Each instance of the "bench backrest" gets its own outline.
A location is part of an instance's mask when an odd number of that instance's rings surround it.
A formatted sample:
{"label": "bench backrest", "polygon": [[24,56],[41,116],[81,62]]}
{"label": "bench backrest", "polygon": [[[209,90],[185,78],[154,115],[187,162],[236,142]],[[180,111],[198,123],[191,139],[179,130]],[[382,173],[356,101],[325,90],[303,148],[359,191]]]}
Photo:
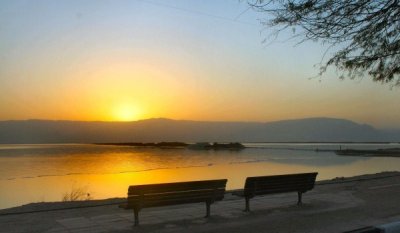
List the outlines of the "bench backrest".
{"label": "bench backrest", "polygon": [[166,183],[158,184],[140,185],[130,186],[128,190],[128,205],[134,207],[140,207],[138,208],[147,207],[179,204],[203,202],[211,202],[222,200],[224,196],[227,181],[225,178],[220,180],[192,181],[188,182]]}
{"label": "bench backrest", "polygon": [[313,189],[315,182],[316,177],[318,173],[303,173],[299,174],[277,175],[271,176],[249,177],[246,180],[244,191],[244,195],[247,197],[252,197],[258,195],[277,193],[294,192],[305,192],[309,190]]}

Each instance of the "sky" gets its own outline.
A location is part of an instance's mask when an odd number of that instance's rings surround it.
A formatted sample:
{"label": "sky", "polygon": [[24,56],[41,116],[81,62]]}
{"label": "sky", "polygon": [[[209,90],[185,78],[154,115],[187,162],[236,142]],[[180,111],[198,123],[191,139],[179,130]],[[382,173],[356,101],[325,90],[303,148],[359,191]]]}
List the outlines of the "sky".
{"label": "sky", "polygon": [[317,65],[323,57],[326,47],[314,42],[298,44],[294,41],[286,41],[290,34],[285,32],[280,38],[263,43],[273,33],[273,29],[263,27],[259,21],[269,16],[249,8],[245,1],[207,0],[202,1],[190,0],[55,0],[1,0],[0,5],[0,120],[48,119],[56,120],[105,121],[129,121],[161,117],[165,118],[210,121],[254,121],[263,122],[312,117],[326,117],[343,118],[381,128],[400,128],[399,88],[372,82],[368,77],[356,80],[340,80],[335,70],[331,69],[321,77],[315,77],[318,73]]}

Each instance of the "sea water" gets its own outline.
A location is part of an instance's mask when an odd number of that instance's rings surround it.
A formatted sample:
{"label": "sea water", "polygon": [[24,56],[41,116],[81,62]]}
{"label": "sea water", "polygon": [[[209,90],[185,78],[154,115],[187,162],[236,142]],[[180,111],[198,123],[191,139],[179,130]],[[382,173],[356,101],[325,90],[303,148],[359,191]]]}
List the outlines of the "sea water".
{"label": "sea water", "polygon": [[75,189],[83,190],[92,199],[101,199],[115,197],[126,197],[128,185],[228,178],[227,189],[242,189],[246,177],[253,176],[308,172],[318,172],[318,180],[328,179],[387,171],[400,171],[400,158],[380,157],[337,156],[332,150],[343,149],[362,149],[399,148],[400,144],[310,143],[244,143],[248,148],[241,150],[192,150],[179,148],[171,149],[109,146],[81,144],[0,145],[0,208],[6,208],[34,202],[55,201],[61,201],[63,195]]}

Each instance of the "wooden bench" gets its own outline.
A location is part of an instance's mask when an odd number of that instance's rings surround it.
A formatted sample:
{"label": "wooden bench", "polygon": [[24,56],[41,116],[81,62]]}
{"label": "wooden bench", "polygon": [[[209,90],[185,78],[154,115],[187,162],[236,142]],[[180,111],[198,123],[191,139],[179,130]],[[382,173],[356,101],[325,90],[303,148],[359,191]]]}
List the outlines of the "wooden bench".
{"label": "wooden bench", "polygon": [[135,226],[139,226],[139,211],[144,208],[172,205],[204,202],[206,205],[206,217],[209,217],[210,213],[210,205],[216,201],[222,200],[224,196],[227,179],[223,179],[219,180],[215,180],[193,181],[187,182],[167,183],[157,184],[141,185],[129,186],[128,193],[127,203],[121,207],[127,209],[133,209],[135,220]]}
{"label": "wooden bench", "polygon": [[245,201],[246,205],[245,210],[246,212],[250,211],[250,207],[249,203],[250,199],[256,196],[260,195],[281,193],[292,192],[298,192],[298,205],[302,204],[302,194],[309,190],[313,189],[315,182],[316,177],[318,173],[303,173],[301,174],[275,175],[273,176],[248,177],[246,180],[244,190],[241,195],[245,197]]}

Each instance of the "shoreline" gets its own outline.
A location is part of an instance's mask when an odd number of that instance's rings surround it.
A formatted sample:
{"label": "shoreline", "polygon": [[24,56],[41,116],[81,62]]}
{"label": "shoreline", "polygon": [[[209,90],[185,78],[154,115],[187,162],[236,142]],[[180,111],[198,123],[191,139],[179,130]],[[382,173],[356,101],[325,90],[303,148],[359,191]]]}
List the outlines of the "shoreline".
{"label": "shoreline", "polygon": [[[251,144],[255,143],[256,144],[399,144],[400,146],[400,142],[396,141],[272,141],[264,142],[256,141],[258,142],[247,141],[243,141],[239,143]],[[111,144],[123,144],[127,142],[118,142],[116,143],[103,142],[97,143],[99,142],[92,142],[88,141],[90,142],[51,142],[45,143],[47,142],[31,143],[0,143],[0,146],[11,145],[82,145]],[[129,143],[139,143],[146,144],[147,142],[128,142]],[[194,142],[180,142],[188,144],[192,143]],[[228,142],[222,141],[224,142],[219,142],[222,143],[230,143]],[[149,142],[150,143],[155,143],[153,142]]]}
{"label": "shoreline", "polygon": [[[400,172],[382,172],[380,173],[348,177],[341,177],[317,182],[313,190],[305,193],[303,197],[303,205],[297,206],[297,193],[288,193],[258,196],[251,200],[251,212],[243,212],[246,203],[243,198],[227,194],[224,199],[212,205],[210,218],[204,218],[205,207],[203,203],[147,208],[140,212],[140,227],[133,227],[134,219],[133,212],[118,208],[118,202],[127,200],[124,198],[118,199],[96,200],[85,202],[77,202],[35,203],[8,209],[0,210],[0,232],[29,233],[33,232],[56,233],[89,233],[93,232],[112,233],[150,232],[167,233],[189,232],[196,233],[209,233],[232,232],[238,233],[265,232],[293,233],[316,232],[332,233],[343,232],[370,226],[376,226],[400,221],[399,193],[400,189]],[[46,207],[60,206],[65,208],[51,211],[31,211]],[[12,209],[14,213],[4,214]],[[26,213],[16,213],[24,209]],[[90,207],[82,205],[91,203]]]}
{"label": "shoreline", "polygon": [[[112,197],[112,198],[93,200],[66,201],[48,202],[35,202],[13,207],[8,208],[0,209],[0,216],[14,215],[32,213],[59,211],[73,209],[91,208],[96,207],[112,205],[117,205],[122,204],[126,202],[126,197]],[[336,177],[332,179],[316,181],[315,186],[320,186],[331,185],[355,182],[365,182],[370,180],[381,179],[400,176],[400,171],[386,171],[378,173],[360,175],[348,177]],[[226,197],[223,199],[225,200],[238,199],[230,194],[236,192],[243,190],[244,189],[235,189],[231,190],[226,190]]]}

